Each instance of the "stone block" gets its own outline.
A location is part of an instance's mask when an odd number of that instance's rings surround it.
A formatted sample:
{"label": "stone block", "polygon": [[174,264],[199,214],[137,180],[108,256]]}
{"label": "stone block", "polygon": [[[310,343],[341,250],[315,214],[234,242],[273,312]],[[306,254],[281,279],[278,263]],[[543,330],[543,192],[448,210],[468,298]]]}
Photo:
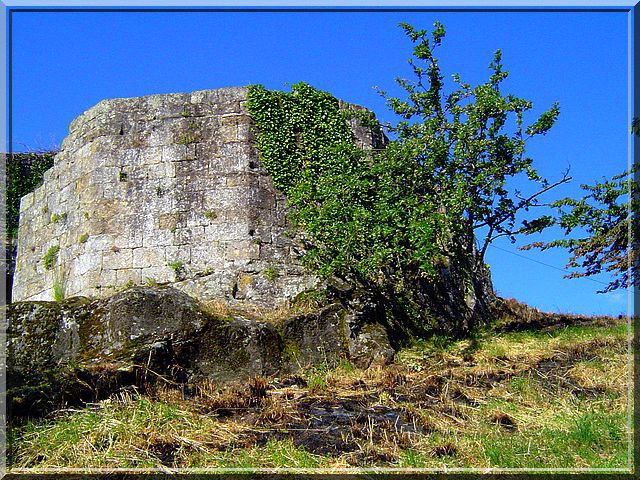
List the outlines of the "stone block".
{"label": "stone block", "polygon": [[173,272],[170,267],[165,265],[161,266],[154,266],[141,269],[141,275],[143,283],[154,283],[152,282],[163,283],[170,282],[174,281],[175,276]]}
{"label": "stone block", "polygon": [[78,256],[73,263],[73,276],[81,276],[92,270],[98,270],[102,268],[102,256],[101,252],[91,252],[87,253],[84,253]]}
{"label": "stone block", "polygon": [[183,245],[179,246],[170,245],[165,247],[164,248],[164,252],[163,261],[158,265],[168,265],[172,263],[179,262],[187,266],[191,261],[191,247],[187,245]]}
{"label": "stone block", "polygon": [[34,192],[30,192],[21,198],[20,203],[20,210],[23,211],[29,209],[33,206],[34,202],[34,198],[35,196]]}
{"label": "stone block", "polygon": [[186,145],[169,144],[162,147],[162,158],[163,162],[179,162],[184,160],[186,155]]}
{"label": "stone block", "polygon": [[226,256],[230,259],[235,260],[256,260],[260,258],[260,246],[253,242],[244,240],[245,241],[227,242]]}
{"label": "stone block", "polygon": [[111,269],[115,270],[120,269],[131,268],[133,264],[133,249],[125,249],[114,245],[111,250],[103,254],[102,259],[102,265],[104,269]]}
{"label": "stone block", "polygon": [[127,268],[128,269],[115,270],[116,276],[116,286],[119,287],[123,286],[127,284],[133,284],[138,285],[142,284],[142,273],[143,269],[139,269]]}
{"label": "stone block", "polygon": [[132,256],[132,266],[135,268],[146,268],[154,266],[165,265],[165,259],[163,250],[159,248],[142,247],[140,248],[133,249]]}

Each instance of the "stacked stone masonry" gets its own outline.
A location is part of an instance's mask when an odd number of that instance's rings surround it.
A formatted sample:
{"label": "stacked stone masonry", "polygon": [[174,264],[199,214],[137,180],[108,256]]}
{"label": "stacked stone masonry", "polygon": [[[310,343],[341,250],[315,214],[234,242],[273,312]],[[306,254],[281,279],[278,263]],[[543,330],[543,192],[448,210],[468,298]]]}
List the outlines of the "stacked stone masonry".
{"label": "stacked stone masonry", "polygon": [[[300,248],[287,222],[285,197],[273,187],[270,177],[260,165],[254,142],[252,121],[246,110],[247,88],[228,88],[183,94],[160,95],[103,101],[74,120],[59,152],[41,187],[22,198],[13,301],[53,299],[54,286],[69,296],[105,297],[130,284],[170,284],[200,299],[214,299],[271,308],[316,285],[318,280],[300,265]],[[352,124],[357,141],[366,148],[373,148],[380,140],[368,129]]]}

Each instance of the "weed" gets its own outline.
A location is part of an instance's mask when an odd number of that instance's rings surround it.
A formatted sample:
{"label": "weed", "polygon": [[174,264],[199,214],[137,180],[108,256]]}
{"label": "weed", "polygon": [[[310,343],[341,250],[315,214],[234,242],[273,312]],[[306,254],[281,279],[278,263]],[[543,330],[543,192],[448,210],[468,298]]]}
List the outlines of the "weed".
{"label": "weed", "polygon": [[53,300],[57,302],[63,301],[65,297],[64,279],[60,277],[54,280],[52,290]]}
{"label": "weed", "polygon": [[273,281],[280,276],[276,269],[272,267],[268,267],[262,271],[262,273],[268,280]]}
{"label": "weed", "polygon": [[84,233],[79,236],[78,241],[81,244],[85,244],[89,237],[90,236],[86,233]]}
{"label": "weed", "polygon": [[194,123],[190,123],[186,129],[182,134],[177,137],[176,143],[187,146],[188,145],[195,143],[199,141],[199,137],[196,131],[196,126]]}
{"label": "weed", "polygon": [[119,182],[126,182],[128,178],[128,174],[122,169],[120,169],[118,176]]}
{"label": "weed", "polygon": [[45,270],[50,270],[54,266],[57,261],[60,249],[59,245],[50,246],[43,257],[43,262]]}
{"label": "weed", "polygon": [[306,372],[306,380],[308,389],[312,393],[317,393],[326,390],[328,386],[327,378],[328,378],[330,370],[329,366],[326,364],[322,364],[311,368]]}
{"label": "weed", "polygon": [[49,210],[47,205],[44,205],[41,210],[41,212],[44,216],[45,215],[47,214]]}
{"label": "weed", "polygon": [[215,220],[218,216],[216,212],[213,210],[208,210],[204,212],[205,219],[206,218],[211,221]]}
{"label": "weed", "polygon": [[155,279],[150,277],[146,277],[144,281],[145,285],[150,286],[158,286],[158,283]]}
{"label": "weed", "polygon": [[260,405],[263,401],[267,394],[267,389],[268,383],[265,377],[257,376],[252,378],[248,385],[249,391],[249,400],[248,402],[250,406],[256,405]]}
{"label": "weed", "polygon": [[167,263],[167,267],[168,265],[174,272],[175,277],[176,281],[181,281],[185,279],[186,275],[186,271],[184,263],[181,261],[175,261]]}
{"label": "weed", "polygon": [[292,300],[292,306],[305,309],[313,309],[318,308],[325,304],[327,300],[326,290],[319,289],[315,290],[307,290],[300,293]]}
{"label": "weed", "polygon": [[67,218],[67,213],[65,212],[66,213],[58,214],[56,213],[52,214],[50,219],[52,223],[65,222]]}
{"label": "weed", "polygon": [[135,286],[136,286],[136,284],[133,280],[129,279],[119,290],[121,291],[126,290]]}

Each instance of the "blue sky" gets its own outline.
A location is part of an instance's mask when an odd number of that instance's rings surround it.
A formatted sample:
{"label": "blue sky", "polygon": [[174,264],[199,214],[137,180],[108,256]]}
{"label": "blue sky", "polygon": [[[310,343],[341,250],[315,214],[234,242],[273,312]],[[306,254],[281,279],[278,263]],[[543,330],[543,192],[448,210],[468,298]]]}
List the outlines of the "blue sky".
{"label": "blue sky", "polygon": [[[546,198],[578,194],[579,186],[623,171],[627,163],[627,13],[621,12],[157,12],[14,12],[12,27],[12,134],[14,150],[47,148],[61,143],[71,120],[102,99],[196,90],[260,83],[271,89],[287,89],[286,84],[304,81],[348,101],[370,107],[383,122],[395,119],[372,87],[376,85],[392,94],[401,94],[394,82],[396,76],[410,77],[411,71],[406,61],[411,55],[411,44],[397,24],[403,21],[425,29],[439,19],[448,31],[438,55],[447,85],[455,72],[472,85],[485,81],[494,50],[503,50],[503,62],[510,75],[502,90],[533,101],[534,107],[530,122],[555,101],[560,102],[561,117],[548,135],[535,139],[528,149],[540,172],[553,181],[570,165],[574,181]],[[544,310],[593,314],[627,313],[627,293],[596,294],[604,285],[585,279],[565,280],[561,271],[534,261],[562,268],[568,256],[563,251],[519,252],[516,247],[535,239],[531,238],[513,245],[506,241],[498,243],[486,253],[498,294],[516,298]],[[593,280],[607,283],[607,276]]]}

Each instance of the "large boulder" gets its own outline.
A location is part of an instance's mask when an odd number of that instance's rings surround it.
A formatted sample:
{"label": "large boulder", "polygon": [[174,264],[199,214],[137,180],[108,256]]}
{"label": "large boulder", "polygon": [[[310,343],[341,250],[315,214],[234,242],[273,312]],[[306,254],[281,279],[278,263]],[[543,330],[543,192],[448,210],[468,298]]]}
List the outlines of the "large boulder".
{"label": "large boulder", "polygon": [[266,322],[249,315],[231,311],[213,313],[190,296],[174,288],[145,286],[127,289],[108,298],[94,300],[78,297],[59,302],[20,302],[9,305],[7,310],[8,326],[7,348],[8,398],[11,415],[39,414],[65,403],[94,400],[127,386],[144,388],[145,384],[158,381],[185,384],[205,379],[216,382],[244,382],[256,376],[269,376],[315,364],[334,364],[343,359],[351,359],[360,366],[390,361],[394,353],[385,330],[372,311],[354,309],[337,302],[328,301],[314,311],[286,316],[277,321]]}

